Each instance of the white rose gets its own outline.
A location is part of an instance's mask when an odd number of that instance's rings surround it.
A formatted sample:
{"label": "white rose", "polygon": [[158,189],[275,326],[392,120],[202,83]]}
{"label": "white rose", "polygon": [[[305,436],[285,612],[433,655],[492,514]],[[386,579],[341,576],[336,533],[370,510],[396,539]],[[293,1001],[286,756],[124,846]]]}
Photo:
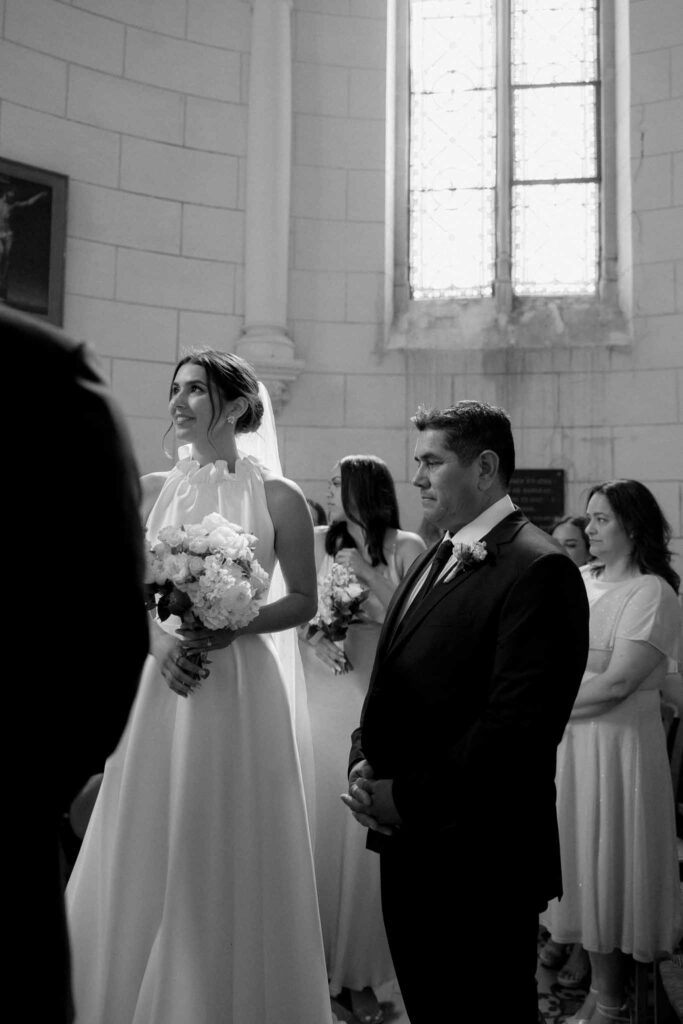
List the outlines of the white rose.
{"label": "white rose", "polygon": [[188,537],[194,537],[202,535],[205,535],[206,532],[203,526],[199,523],[193,523],[191,524],[186,524],[184,527],[185,532]]}
{"label": "white rose", "polygon": [[145,579],[145,583],[153,583],[161,584],[166,582],[167,578],[164,566],[164,561],[156,557],[149,559],[146,568]]}
{"label": "white rose", "polygon": [[230,558],[235,560],[240,559],[248,559],[251,555],[249,539],[245,533],[240,535],[233,535],[227,542],[227,552]]}
{"label": "white rose", "polygon": [[225,573],[227,571],[227,567],[223,567],[223,560],[220,554],[213,553],[208,555],[204,560],[205,564],[205,572],[208,577],[215,577],[220,578],[221,573]]}
{"label": "white rose", "polygon": [[195,576],[199,575],[203,571],[204,565],[204,559],[195,555],[190,555],[188,559],[188,568],[190,573]]}
{"label": "white rose", "polygon": [[163,568],[166,578],[172,580],[174,584],[182,583],[186,578],[188,574],[188,556],[181,552],[174,555],[169,555],[164,559]]}
{"label": "white rose", "polygon": [[218,513],[211,513],[203,518],[201,524],[202,528],[207,534],[212,532],[213,530],[227,525],[230,526],[229,521]]}
{"label": "white rose", "polygon": [[182,544],[184,536],[182,529],[174,526],[168,526],[162,528],[159,532],[158,537],[162,542],[172,547],[178,547]]}
{"label": "white rose", "polygon": [[199,535],[197,535],[190,538],[188,546],[190,552],[197,555],[202,554],[209,550],[209,538],[203,532]]}
{"label": "white rose", "polygon": [[223,526],[219,526],[210,531],[207,538],[209,547],[212,551],[222,550],[226,553],[230,552],[234,535],[232,530]]}

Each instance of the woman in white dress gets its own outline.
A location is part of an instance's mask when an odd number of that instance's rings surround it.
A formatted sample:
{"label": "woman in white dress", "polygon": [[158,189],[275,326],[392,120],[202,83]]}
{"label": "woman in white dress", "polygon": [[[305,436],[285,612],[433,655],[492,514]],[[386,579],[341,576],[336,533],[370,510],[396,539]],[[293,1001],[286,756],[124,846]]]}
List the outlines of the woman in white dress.
{"label": "woman in white dress", "polygon": [[343,655],[338,647],[312,628],[299,628],[314,752],[316,795],[316,827],[315,862],[320,908],[331,993],[363,1024],[379,1024],[384,1017],[373,989],[395,977],[385,933],[380,904],[379,857],[365,849],[366,832],[350,816],[339,799],[347,787],[347,766],[351,732],[357,725],[368,685],[382,623],[393,592],[414,559],[426,549],[420,536],[400,529],[395,486],[389,470],[383,460],[369,454],[344,457],[332,470],[328,499],[331,525],[316,528],[316,562],[319,582],[325,577],[334,559],[350,567],[369,592],[362,606],[363,621],[350,627],[344,647],[352,669],[340,675]]}
{"label": "woman in white dress", "polygon": [[[240,440],[260,426],[265,395],[248,364],[234,355],[199,349],[179,361],[170,389],[170,413],[183,457],[169,473],[153,473],[142,479],[147,538],[152,543],[163,526],[198,522],[215,511],[257,536],[255,556],[273,577],[279,560],[286,594],[263,605],[257,618],[240,631],[173,632],[174,620],[151,621],[151,650],[124,737],[105,767],[103,783],[66,893],[73,950],[74,992],[78,1024],[322,1024],[331,1018],[301,761],[295,737],[297,720],[272,632],[288,630],[312,616],[316,603],[313,533],[305,499],[297,486],[239,452]],[[206,679],[186,654],[198,648],[211,652]]]}
{"label": "woman in white dress", "polygon": [[669,665],[673,672],[681,630],[681,610],[676,596],[680,581],[670,564],[669,527],[652,493],[638,481],[620,480],[595,486],[589,495],[587,534],[595,561],[581,568],[590,603],[590,644],[587,668],[557,755],[557,803],[564,893],[561,900],[553,900],[542,919],[556,943],[581,942],[591,958],[592,991],[573,1020],[602,1024],[629,1021],[627,986],[630,961],[650,962],[659,954],[672,951],[681,936],[683,917],[678,869],[673,792],[659,698]]}

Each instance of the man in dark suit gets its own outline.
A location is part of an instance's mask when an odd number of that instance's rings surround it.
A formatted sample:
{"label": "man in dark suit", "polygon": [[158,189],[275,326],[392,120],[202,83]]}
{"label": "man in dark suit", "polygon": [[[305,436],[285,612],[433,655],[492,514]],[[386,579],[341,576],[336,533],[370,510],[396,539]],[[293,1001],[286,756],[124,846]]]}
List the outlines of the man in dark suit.
{"label": "man in dark suit", "polygon": [[507,494],[516,456],[509,419],[502,409],[466,400],[445,411],[418,410],[415,484],[420,490],[425,518],[446,532],[443,539],[415,563],[396,591],[386,617],[359,728],[353,734],[348,793],[342,798],[368,832],[368,846],[380,853],[383,913],[396,973],[411,1024],[449,1020],[470,1024],[509,1018],[532,1024],[539,1020],[535,978],[538,913],[562,889],[555,804],[555,755],[587,661],[588,603],[578,568],[543,531],[531,525]]}
{"label": "man in dark suit", "polygon": [[15,706],[5,720],[15,742],[12,825],[18,842],[10,878],[18,913],[11,944],[29,979],[25,987],[12,980],[25,1018],[59,1024],[72,1020],[69,947],[64,906],[59,823],[88,777],[100,771],[125,727],[148,646],[148,628],[143,596],[143,555],[137,472],[125,424],[83,345],[48,325],[0,306],[6,388],[11,388],[13,401],[5,404],[5,422],[19,467],[11,481],[16,511],[7,536],[9,555],[17,558],[16,570],[8,575],[13,611],[5,629],[15,626],[24,641],[12,649],[17,658],[16,674],[5,688],[7,703]]}

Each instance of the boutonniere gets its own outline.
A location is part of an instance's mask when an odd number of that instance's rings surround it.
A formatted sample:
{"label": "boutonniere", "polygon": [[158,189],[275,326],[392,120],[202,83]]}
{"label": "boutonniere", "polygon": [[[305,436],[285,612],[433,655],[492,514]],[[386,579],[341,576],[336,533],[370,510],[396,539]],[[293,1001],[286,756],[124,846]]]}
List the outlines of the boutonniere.
{"label": "boutonniere", "polygon": [[447,576],[445,581],[450,582],[460,569],[470,569],[483,562],[489,556],[485,541],[480,541],[472,544],[454,543],[453,548],[453,553],[458,560],[454,568]]}
{"label": "boutonniere", "polygon": [[485,560],[488,553],[485,541],[480,541],[472,544],[467,544],[457,543],[453,545],[453,552],[457,558],[465,568],[469,568]]}

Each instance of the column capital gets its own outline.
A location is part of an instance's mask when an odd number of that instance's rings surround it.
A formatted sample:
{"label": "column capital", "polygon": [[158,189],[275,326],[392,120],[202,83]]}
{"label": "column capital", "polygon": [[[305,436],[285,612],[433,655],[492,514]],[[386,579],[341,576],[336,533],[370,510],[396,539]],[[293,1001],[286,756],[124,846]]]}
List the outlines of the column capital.
{"label": "column capital", "polygon": [[289,387],[299,376],[305,365],[303,360],[295,358],[294,344],[283,329],[267,325],[250,325],[243,332],[236,347],[236,353],[249,362],[253,367],[259,379],[264,383],[270,395],[276,416],[290,399]]}

